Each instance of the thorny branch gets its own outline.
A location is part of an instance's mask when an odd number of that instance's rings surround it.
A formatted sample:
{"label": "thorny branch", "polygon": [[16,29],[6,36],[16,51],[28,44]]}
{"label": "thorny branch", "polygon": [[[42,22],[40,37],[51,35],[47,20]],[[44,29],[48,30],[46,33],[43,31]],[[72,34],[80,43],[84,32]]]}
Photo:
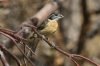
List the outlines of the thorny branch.
{"label": "thorny branch", "polygon": [[[61,0],[54,0],[54,1],[47,4],[35,15],[31,18],[23,23],[21,26],[21,27],[18,32],[17,32],[7,29],[0,28],[0,34],[1,34],[7,37],[13,41],[15,45],[24,56],[27,61],[33,66],[34,66],[34,64],[27,56],[25,52],[24,54],[24,51],[17,45],[19,44],[26,44],[26,49],[27,48],[34,54],[34,53],[30,47],[28,47],[29,46],[25,43],[27,43],[27,39],[24,38],[24,34],[28,33],[24,31],[26,30],[26,28],[30,30],[31,28],[31,32],[33,30],[36,34],[46,42],[47,42],[48,46],[49,45],[56,50],[68,57],[77,65],[75,66],[80,66],[76,60],[74,59],[81,58],[97,66],[100,66],[100,64],[98,64],[95,62],[83,56],[75,54],[71,54],[64,51],[48,41],[48,40],[39,33],[36,28],[39,27],[44,20],[48,18],[47,17],[51,14],[56,10],[57,10],[57,9],[61,4],[61,3],[65,1]],[[12,58],[17,62],[18,66],[21,66],[21,64],[18,59],[5,48],[1,45],[0,44],[0,48],[3,53],[6,52],[11,55]],[[6,65],[5,61],[4,64]],[[36,49],[35,47],[34,51]]]}

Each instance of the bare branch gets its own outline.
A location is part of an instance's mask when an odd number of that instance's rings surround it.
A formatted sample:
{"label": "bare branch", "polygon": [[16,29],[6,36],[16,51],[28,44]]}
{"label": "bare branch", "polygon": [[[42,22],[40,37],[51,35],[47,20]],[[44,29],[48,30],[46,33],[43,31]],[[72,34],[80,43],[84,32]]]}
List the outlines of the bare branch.
{"label": "bare branch", "polygon": [[[81,58],[97,66],[100,66],[100,64],[96,63],[96,62],[85,57],[81,55],[74,54],[70,54],[70,53],[64,51],[53,44],[49,42],[46,38],[47,37],[43,37],[42,34],[40,34],[36,29],[35,30],[33,26],[33,31],[41,38],[46,42],[47,42],[48,45],[56,50],[66,56],[70,58],[71,58],[72,61],[78,66],[79,66],[78,63],[72,58],[78,57],[76,58]],[[31,25],[30,27],[32,27]],[[29,25],[28,24],[28,26],[29,26]]]}

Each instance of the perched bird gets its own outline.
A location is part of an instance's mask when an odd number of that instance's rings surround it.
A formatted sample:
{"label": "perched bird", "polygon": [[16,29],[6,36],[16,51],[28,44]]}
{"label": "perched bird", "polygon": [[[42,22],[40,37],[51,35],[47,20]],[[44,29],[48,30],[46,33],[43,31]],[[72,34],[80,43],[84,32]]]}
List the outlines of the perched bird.
{"label": "perched bird", "polygon": [[48,19],[48,20],[45,26],[41,31],[40,29],[40,33],[46,36],[52,35],[53,34],[57,31],[58,27],[58,20],[62,18],[64,16],[60,14],[54,15],[56,14],[52,14],[51,17],[51,19]]}

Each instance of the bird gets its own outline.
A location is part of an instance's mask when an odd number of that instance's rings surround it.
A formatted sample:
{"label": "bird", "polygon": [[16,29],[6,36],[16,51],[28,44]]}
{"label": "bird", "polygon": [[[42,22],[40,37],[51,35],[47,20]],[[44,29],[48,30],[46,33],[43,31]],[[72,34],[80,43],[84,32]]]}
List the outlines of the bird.
{"label": "bird", "polygon": [[57,31],[58,27],[58,20],[64,17],[63,16],[62,14],[55,14],[57,15],[53,14],[52,13],[51,18],[48,19],[46,24],[44,28],[41,30],[40,29],[40,33],[46,36],[48,36],[52,35]]}

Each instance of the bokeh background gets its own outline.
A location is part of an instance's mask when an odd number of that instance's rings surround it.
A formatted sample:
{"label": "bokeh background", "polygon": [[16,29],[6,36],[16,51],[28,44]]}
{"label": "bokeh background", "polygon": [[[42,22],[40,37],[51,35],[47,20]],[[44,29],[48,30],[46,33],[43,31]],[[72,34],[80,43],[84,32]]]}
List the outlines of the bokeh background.
{"label": "bokeh background", "polygon": [[[66,51],[66,52],[73,53],[85,56],[92,59],[96,62],[100,64],[100,28],[100,0],[65,0],[65,1],[59,9],[60,13],[65,17],[58,21],[59,25],[59,28],[57,32],[53,35],[49,37],[50,41],[51,42],[55,43],[58,47]],[[3,28],[8,28],[16,31],[19,27],[20,24],[21,26],[21,23],[28,19],[39,11],[46,3],[50,2],[50,0],[5,0],[4,2],[0,1],[0,26],[5,27]],[[73,62],[68,58],[63,55],[55,50],[49,47],[45,42],[41,40],[39,43],[37,48],[35,52],[36,52],[36,56],[33,56],[32,59],[36,66],[74,66]],[[22,57],[23,57],[16,47],[11,44],[8,44],[9,39],[1,35],[0,36],[0,42],[5,44],[5,45],[8,49],[10,51],[15,55],[19,57],[20,61]],[[81,60],[80,62],[79,60],[80,66],[94,66],[89,63],[83,60]],[[8,57],[8,60],[11,65],[14,66],[16,65],[11,58]],[[1,66],[2,66],[1,62],[0,65]]]}

